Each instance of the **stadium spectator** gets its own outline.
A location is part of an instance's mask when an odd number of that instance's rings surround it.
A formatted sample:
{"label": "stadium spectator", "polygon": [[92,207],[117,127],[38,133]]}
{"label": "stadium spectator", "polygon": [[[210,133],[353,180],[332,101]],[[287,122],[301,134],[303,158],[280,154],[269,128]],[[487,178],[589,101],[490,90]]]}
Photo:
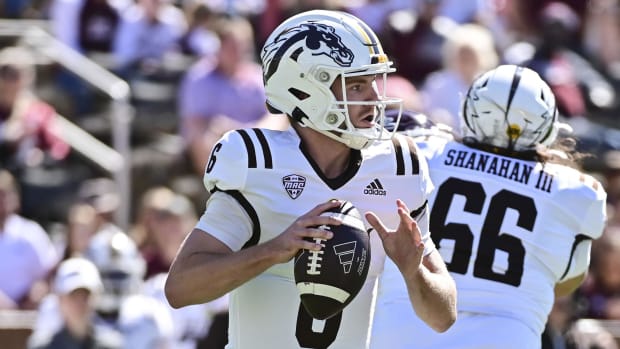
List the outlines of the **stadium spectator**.
{"label": "stadium spectator", "polygon": [[146,78],[153,79],[165,79],[176,72],[169,70],[167,58],[181,52],[179,41],[183,34],[187,29],[187,21],[182,11],[167,0],[139,0],[123,12],[113,47],[114,62],[115,66],[113,70],[122,77],[130,80]]}
{"label": "stadium spectator", "polygon": [[441,48],[446,38],[446,34],[455,27],[456,23],[447,18],[438,16],[439,6],[443,0],[431,1],[426,0],[418,2],[416,7],[410,10],[402,10],[393,12],[389,17],[386,27],[383,31],[382,35],[386,52],[393,56],[394,62],[399,74],[411,81],[416,86],[420,86],[431,72],[441,69],[442,60],[441,53]]}
{"label": "stadium spectator", "polygon": [[[132,229],[131,234],[146,262],[144,293],[158,299],[163,303],[168,305],[164,292],[165,281],[171,264],[182,242],[191,229],[197,218],[195,208],[188,198],[171,190],[167,187],[160,186],[149,189],[142,195],[137,223]],[[226,344],[227,340],[226,325],[221,330],[217,327],[222,315],[226,315],[228,310],[228,295],[212,302],[177,309],[167,306],[173,321],[174,342],[173,347],[180,349],[195,349],[197,345],[208,337],[217,338],[217,342]],[[215,324],[212,334],[210,328]],[[223,345],[212,349],[223,348]]]}
{"label": "stadium spectator", "polygon": [[120,12],[130,4],[130,0],[53,0],[50,5],[49,14],[53,35],[69,47],[83,54],[88,55],[92,53],[111,53],[116,35],[120,22]]}
{"label": "stadium spectator", "polygon": [[190,56],[206,58],[210,57],[215,58],[220,45],[219,40],[212,29],[213,25],[217,16],[212,11],[206,3],[194,1],[189,1],[186,7],[186,11],[188,19],[188,28],[180,40],[180,45],[182,53]]}
{"label": "stadium spectator", "polygon": [[582,299],[585,307],[583,316],[590,318],[601,319],[609,319],[620,320],[620,267],[620,225],[614,225],[608,227],[602,237],[593,244],[592,265],[588,277],[582,286],[579,291],[579,298]]}
{"label": "stadium spectator", "polygon": [[[83,349],[87,348],[108,349],[119,349],[124,348],[120,334],[103,326],[96,316],[94,304],[98,295],[102,292],[103,288],[99,272],[92,262],[84,258],[70,258],[60,263],[53,282],[53,292],[44,299],[39,310],[39,314],[32,333],[28,340],[28,349]],[[50,310],[57,316],[48,317]]]}
{"label": "stadium spectator", "polygon": [[[49,15],[51,30],[55,38],[79,53],[85,55],[107,69],[113,69],[115,65],[112,54],[112,50],[120,24],[120,14],[134,1],[130,0],[52,0],[49,6]],[[55,83],[67,97],[62,100],[67,109],[65,113],[73,119],[95,111],[96,94],[91,85],[65,67],[60,67],[54,72]]]}
{"label": "stadium spectator", "polygon": [[0,166],[16,171],[49,163],[61,162],[67,157],[70,151],[70,146],[58,136],[57,126],[54,122],[56,117],[55,109],[49,104],[39,99],[33,91],[36,76],[33,56],[26,49],[18,47],[6,47],[0,51]]}
{"label": "stadium spectator", "polygon": [[588,322],[579,321],[579,312],[580,306],[573,296],[563,296],[556,298],[547,323],[541,339],[541,349],[617,349],[618,347],[612,333],[596,322]]}
{"label": "stadium spectator", "polygon": [[12,174],[4,169],[0,169],[0,309],[33,309],[37,307],[41,299],[48,291],[48,285],[47,278],[58,263],[58,254],[47,233],[37,222],[28,219],[19,215],[20,198],[16,181]]}
{"label": "stadium spectator", "polygon": [[214,30],[221,44],[215,63],[210,59],[203,59],[194,64],[183,79],[179,92],[179,109],[181,117],[181,131],[187,145],[187,151],[193,170],[198,174],[202,174],[213,145],[224,133],[232,129],[255,125],[259,122],[266,120],[267,111],[260,67],[254,60],[253,31],[249,22],[245,18],[238,17],[233,19],[221,19],[215,25]]}
{"label": "stadium spectator", "polygon": [[478,24],[465,24],[457,27],[444,43],[442,49],[442,69],[431,73],[422,86],[421,91],[424,103],[424,111],[434,122],[446,124],[459,134],[461,128],[460,115],[462,100],[472,82],[482,73],[496,66],[499,62],[499,58],[495,48],[493,37],[489,30]]}
{"label": "stadium spectator", "polygon": [[98,269],[102,279],[103,291],[97,300],[95,306],[98,316],[111,328],[121,333],[125,348],[140,349],[161,349],[170,348],[173,342],[173,324],[168,310],[169,306],[156,298],[143,293],[146,264],[133,240],[124,232],[113,226],[108,225],[96,233],[86,250],[85,257],[92,261]]}
{"label": "stadium spectator", "polygon": [[539,40],[534,44],[535,48],[532,57],[524,62],[516,62],[527,66],[538,72],[549,85],[556,96],[560,114],[567,118],[588,117],[588,112],[595,108],[610,108],[615,100],[615,91],[606,77],[598,71],[598,64],[593,57],[585,56],[580,34],[581,22],[579,15],[572,10],[570,6],[560,2],[549,2],[540,12],[537,17]]}
{"label": "stadium spectator", "polygon": [[99,228],[100,222],[97,211],[92,205],[82,202],[78,202],[70,206],[68,211],[66,225],[66,232],[62,259],[65,260],[69,258],[83,256],[92,238]]}
{"label": "stadium spectator", "polygon": [[195,209],[191,201],[186,197],[173,191],[166,187],[155,187],[146,191],[142,196],[139,212],[138,222],[132,230],[131,234],[146,262],[145,278],[147,279],[157,274],[167,273],[179,247],[186,236],[191,230],[197,218]]}
{"label": "stadium spectator", "polygon": [[369,0],[367,1],[356,1],[350,2],[342,1],[341,3],[345,6],[343,10],[352,14],[364,21],[372,29],[379,34],[386,27],[389,16],[392,12],[402,10],[411,10],[413,6],[413,2],[402,1],[398,0]]}
{"label": "stadium spectator", "polygon": [[583,41],[584,49],[588,52],[590,56],[596,57],[601,63],[603,71],[617,81],[620,81],[620,41],[615,39],[620,37],[620,16],[617,15],[620,10],[620,3],[616,0],[594,0],[589,2],[587,13],[584,24],[583,37]]}
{"label": "stadium spectator", "polygon": [[412,2],[416,7],[422,2],[435,2],[439,4],[437,12],[438,16],[450,19],[452,21],[458,24],[477,23],[480,19],[481,12],[483,12],[486,1],[472,1],[450,0],[413,0]]}
{"label": "stadium spectator", "polygon": [[210,302],[193,305],[177,309],[171,307],[166,299],[164,290],[166,279],[168,275],[167,271],[152,276],[145,281],[143,294],[155,298],[166,305],[172,319],[173,327],[172,348],[177,349],[200,349],[204,342],[208,346],[204,349],[223,349],[228,341],[227,331],[228,323],[228,310],[229,298],[228,294],[221,297]]}

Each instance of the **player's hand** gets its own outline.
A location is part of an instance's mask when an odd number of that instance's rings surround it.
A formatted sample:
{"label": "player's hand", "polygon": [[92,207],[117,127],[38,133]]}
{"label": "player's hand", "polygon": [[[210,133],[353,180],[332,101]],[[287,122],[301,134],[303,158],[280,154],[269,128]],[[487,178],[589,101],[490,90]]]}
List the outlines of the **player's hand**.
{"label": "player's hand", "polygon": [[277,263],[282,263],[287,262],[293,258],[300,249],[305,249],[313,251],[318,251],[321,247],[320,243],[305,240],[304,237],[319,238],[324,240],[331,239],[333,235],[331,231],[320,229],[317,226],[326,225],[339,225],[343,222],[335,217],[323,216],[319,216],[325,211],[337,207],[341,204],[339,201],[334,200],[318,205],[297,219],[283,232],[278,236],[268,242],[267,241]]}
{"label": "player's hand", "polygon": [[424,250],[424,246],[419,228],[415,220],[410,217],[408,208],[403,201],[397,199],[397,211],[400,218],[400,223],[396,230],[389,230],[375,213],[371,212],[367,212],[365,216],[368,222],[378,234],[382,241],[385,252],[391,258],[401,271],[404,274],[417,271],[422,261]]}

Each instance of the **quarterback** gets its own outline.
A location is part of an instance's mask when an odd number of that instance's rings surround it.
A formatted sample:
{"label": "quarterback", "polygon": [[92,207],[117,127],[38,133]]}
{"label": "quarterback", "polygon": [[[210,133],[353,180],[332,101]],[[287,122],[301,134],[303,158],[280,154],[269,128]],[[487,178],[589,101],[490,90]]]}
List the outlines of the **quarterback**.
{"label": "quarterback", "polygon": [[[285,131],[261,129],[239,129],[225,134],[214,147],[205,170],[204,183],[210,193],[205,212],[178,252],[166,284],[167,299],[175,307],[210,301],[230,291],[229,349],[253,348],[367,348],[372,319],[376,281],[387,254],[398,267],[406,282],[410,299],[407,309],[436,331],[445,331],[456,320],[455,285],[429,235],[427,199],[433,187],[428,176],[427,164],[412,141],[403,136],[396,136],[384,129],[384,110],[389,103],[398,109],[402,101],[379,95],[376,83],[385,83],[386,75],[393,70],[374,33],[356,17],[340,12],[314,10],[293,16],[278,26],[267,40],[261,55],[267,103],[271,112],[287,114],[293,127]],[[365,214],[365,227],[370,233],[372,256],[366,283],[355,299],[338,314],[325,320],[313,319],[300,304],[300,297],[293,278],[293,258],[300,249],[319,251],[319,239],[329,239],[331,233],[316,226],[341,224],[340,220],[320,214],[341,204],[334,199],[349,201]]]}

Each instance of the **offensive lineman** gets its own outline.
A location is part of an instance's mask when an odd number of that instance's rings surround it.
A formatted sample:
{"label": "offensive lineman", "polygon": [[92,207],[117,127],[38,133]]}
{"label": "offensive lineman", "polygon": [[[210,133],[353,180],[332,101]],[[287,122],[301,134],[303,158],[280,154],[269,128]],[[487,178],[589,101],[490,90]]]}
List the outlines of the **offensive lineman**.
{"label": "offensive lineman", "polygon": [[[391,103],[400,108],[400,100],[378,96],[376,82],[385,83],[386,74],[393,70],[374,33],[356,17],[340,12],[314,10],[294,16],[282,23],[267,40],[262,52],[263,73],[268,105],[272,112],[288,114],[292,127],[288,130],[246,129],[229,132],[215,145],[205,171],[204,184],[211,193],[205,212],[182,246],[172,266],[166,285],[167,297],[173,308],[210,301],[230,291],[229,348],[344,348],[367,348],[373,301],[373,290],[386,254],[395,261],[407,281],[410,303],[418,316],[436,331],[445,331],[456,320],[455,285],[429,236],[427,198],[432,188],[425,159],[417,157],[415,145],[403,136],[394,137],[383,127],[385,106]],[[318,250],[319,246],[303,237],[330,239],[330,232],[311,227],[326,224],[339,224],[338,219],[320,216],[323,211],[338,205],[332,198],[351,201],[365,216],[371,228],[372,259],[367,281],[358,295],[340,314],[323,321],[313,320],[301,306],[293,275],[293,256],[301,249]]]}
{"label": "offensive lineman", "polygon": [[406,305],[406,289],[395,266],[388,261],[381,278],[371,348],[497,348],[541,348],[541,335],[556,296],[571,294],[580,284],[588,268],[591,242],[602,235],[606,218],[605,208],[606,194],[600,182],[576,169],[574,153],[551,145],[555,142],[560,125],[554,96],[545,82],[531,69],[510,65],[503,65],[482,75],[474,81],[465,98],[461,115],[464,124],[462,141],[451,140],[447,137],[426,137],[417,145],[428,158],[431,178],[436,187],[429,202],[431,209],[430,229],[432,238],[456,282],[458,319],[448,331],[438,335],[401,308]]}

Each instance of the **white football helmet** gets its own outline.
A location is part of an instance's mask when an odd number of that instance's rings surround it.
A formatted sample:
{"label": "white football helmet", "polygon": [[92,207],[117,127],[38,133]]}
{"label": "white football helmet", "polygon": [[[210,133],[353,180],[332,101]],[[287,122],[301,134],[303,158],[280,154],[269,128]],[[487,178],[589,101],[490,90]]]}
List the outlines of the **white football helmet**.
{"label": "white football helmet", "polygon": [[139,292],[142,285],[146,269],[145,261],[133,240],[124,232],[112,225],[108,225],[93,236],[85,253],[85,257],[92,261],[99,271],[103,285],[103,292],[97,300],[97,310],[103,313],[114,313],[118,311],[122,303],[127,297]]}
{"label": "white football helmet", "polygon": [[534,150],[539,144],[547,146],[555,141],[560,126],[555,98],[550,88],[535,71],[528,68],[514,65],[502,65],[485,73],[476,79],[472,84],[464,99],[461,117],[464,121],[463,132],[463,139],[472,138],[481,143],[514,151],[521,151]]}
{"label": "white football helmet", "polygon": [[[397,109],[402,109],[402,100],[397,98],[388,98],[379,92],[380,101],[347,101],[344,91],[344,79],[351,76],[378,75],[377,82],[385,84],[387,73],[393,72],[392,63],[385,54],[374,32],[361,20],[345,12],[321,10],[313,10],[298,14],[285,21],[276,28],[266,41],[261,53],[263,69],[263,77],[269,111],[276,113],[285,113],[304,126],[309,127],[354,149],[361,149],[370,145],[374,140],[391,138],[392,133],[384,129],[384,110],[388,104]],[[374,128],[355,128],[349,117],[347,107],[351,105],[371,105],[375,107]],[[342,79],[344,100],[337,100],[330,89],[336,78]]]}

